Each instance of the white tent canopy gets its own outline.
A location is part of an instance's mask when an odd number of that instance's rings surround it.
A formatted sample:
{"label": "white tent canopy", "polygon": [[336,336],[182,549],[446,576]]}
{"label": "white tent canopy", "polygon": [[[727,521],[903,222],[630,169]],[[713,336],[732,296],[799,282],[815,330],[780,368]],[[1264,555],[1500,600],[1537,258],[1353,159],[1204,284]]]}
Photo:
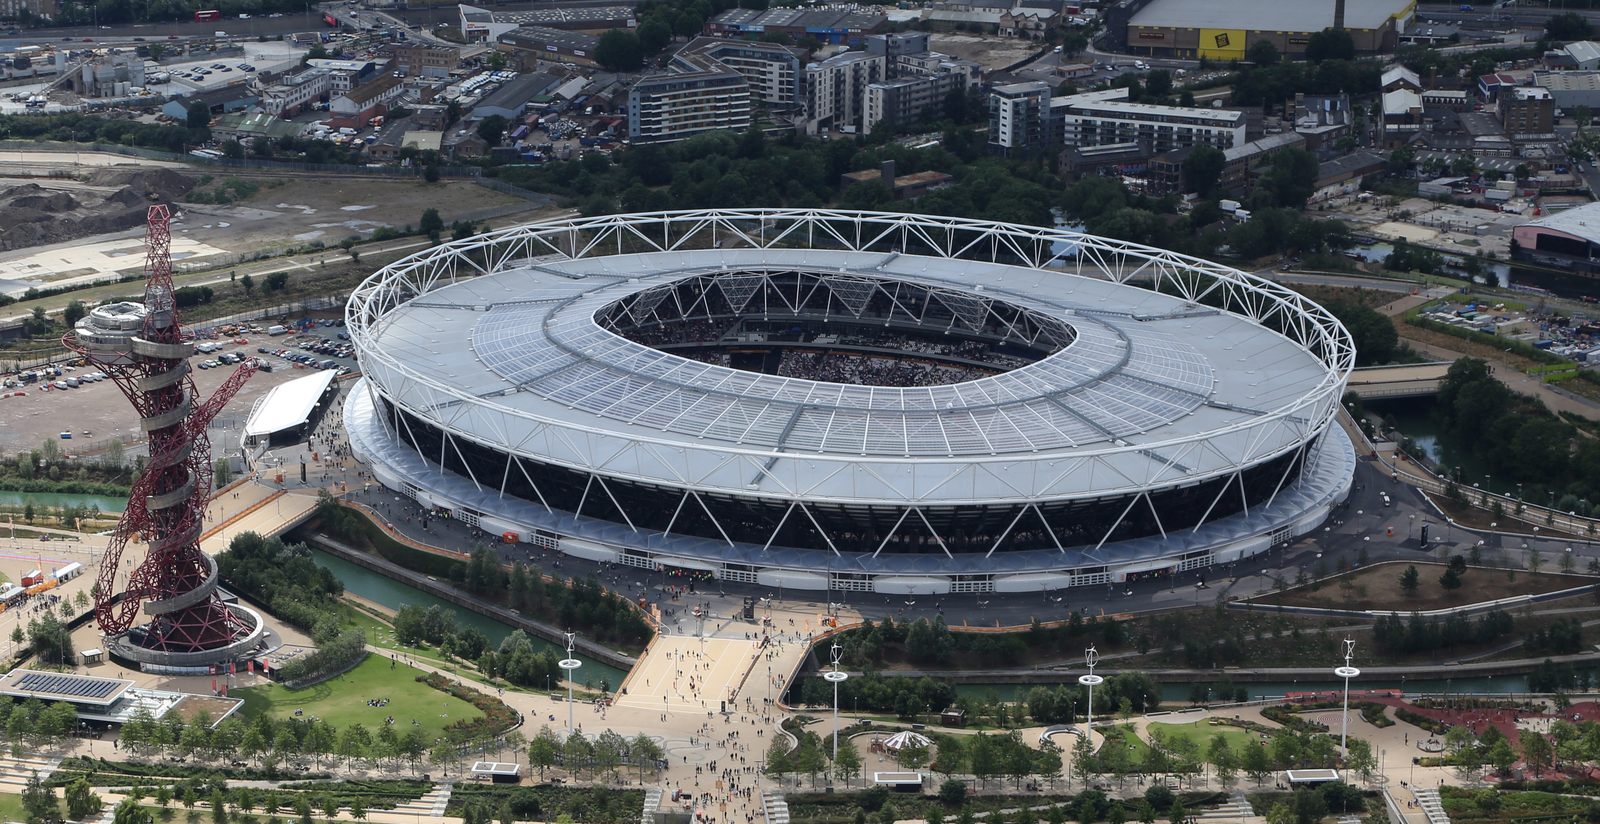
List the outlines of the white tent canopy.
{"label": "white tent canopy", "polygon": [[902,731],[892,736],[885,741],[884,746],[891,751],[896,751],[908,747],[929,747],[932,741],[927,737],[918,733],[909,731]]}
{"label": "white tent canopy", "polygon": [[336,371],[329,368],[273,387],[252,410],[244,431],[246,437],[268,435],[306,423],[309,419],[319,400],[337,375]]}

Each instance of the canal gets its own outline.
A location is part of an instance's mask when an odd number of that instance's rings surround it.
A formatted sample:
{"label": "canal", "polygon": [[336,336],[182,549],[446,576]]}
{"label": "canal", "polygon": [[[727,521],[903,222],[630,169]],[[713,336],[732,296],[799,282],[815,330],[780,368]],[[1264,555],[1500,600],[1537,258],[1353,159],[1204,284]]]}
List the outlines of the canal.
{"label": "canal", "polygon": [[[394,610],[411,603],[425,608],[436,606],[452,616],[458,627],[472,627],[483,633],[494,647],[515,631],[514,627],[449,602],[321,551],[312,549],[313,561],[334,573],[349,593]],[[625,673],[621,670],[579,654],[574,657],[583,662],[578,682],[597,688],[603,680],[613,691],[621,684]],[[530,639],[536,651],[550,650],[565,658],[565,651],[547,640],[530,634]]]}
{"label": "canal", "polygon": [[[1527,680],[1524,675],[1428,680],[1397,680],[1379,679],[1351,683],[1351,689],[1402,689],[1408,693],[1458,694],[1505,694],[1527,691]],[[1285,682],[1240,682],[1229,684],[1232,690],[1244,689],[1251,700],[1285,695],[1290,692],[1341,690],[1344,682],[1329,678],[1325,681]],[[1005,683],[955,684],[956,695],[972,698],[990,698],[1003,701],[1022,701],[1035,686],[1056,686],[1051,685]],[[1161,701],[1169,707],[1188,703],[1195,684],[1186,682],[1160,684]],[[1064,683],[1075,683],[1076,675],[1063,675]],[[1216,688],[1222,683],[1220,679],[1216,683],[1200,685]]]}
{"label": "canal", "polygon": [[24,492],[0,490],[0,506],[23,506],[31,501],[36,507],[73,507],[96,508],[103,513],[121,513],[125,506],[125,498],[90,494],[43,492]]}

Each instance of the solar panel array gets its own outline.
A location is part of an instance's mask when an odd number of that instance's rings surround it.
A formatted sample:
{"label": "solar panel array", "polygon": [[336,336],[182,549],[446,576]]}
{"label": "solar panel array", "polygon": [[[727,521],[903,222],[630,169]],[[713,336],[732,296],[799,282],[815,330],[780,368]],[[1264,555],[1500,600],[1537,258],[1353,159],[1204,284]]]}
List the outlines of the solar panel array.
{"label": "solar panel array", "polygon": [[1159,324],[1126,316],[1071,318],[1077,339],[1056,354],[1012,371],[957,384],[917,387],[849,385],[762,374],[685,359],[624,339],[597,326],[594,315],[639,285],[621,284],[608,290],[573,281],[573,300],[495,305],[473,327],[473,350],[486,366],[522,390],[575,410],[650,429],[750,446],[823,453],[920,456],[1001,453],[1072,447],[1130,437],[1164,425],[1198,408],[1212,392],[1213,374],[1208,360],[1189,343],[1159,330]]}
{"label": "solar panel array", "polygon": [[50,673],[28,672],[20,676],[13,686],[17,689],[38,693],[95,699],[103,699],[125,685],[121,681]]}

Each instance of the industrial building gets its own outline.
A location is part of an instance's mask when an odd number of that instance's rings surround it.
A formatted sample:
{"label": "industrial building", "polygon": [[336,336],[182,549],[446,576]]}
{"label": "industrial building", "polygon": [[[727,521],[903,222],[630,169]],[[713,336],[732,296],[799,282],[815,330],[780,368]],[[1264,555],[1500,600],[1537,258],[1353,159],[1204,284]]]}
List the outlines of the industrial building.
{"label": "industrial building", "polygon": [[707,31],[713,35],[755,39],[765,34],[783,34],[797,39],[809,36],[825,44],[861,45],[867,35],[879,32],[888,25],[884,14],[829,7],[813,9],[775,8],[763,10],[731,9],[716,16],[707,25]]}
{"label": "industrial building", "polygon": [[498,49],[515,53],[521,53],[543,60],[558,62],[570,62],[590,66],[596,65],[593,56],[599,41],[597,36],[573,31],[566,31],[544,26],[521,26],[497,37]]}
{"label": "industrial building", "polygon": [[502,36],[519,28],[530,27],[580,31],[598,31],[616,28],[628,28],[634,25],[634,7],[625,5],[603,6],[564,5],[558,7],[513,11],[498,11],[462,4],[458,6],[460,29],[468,41],[497,42]]}
{"label": "industrial building", "polygon": [[1513,230],[1511,249],[1513,259],[1589,274],[1600,272],[1600,203],[1591,203],[1579,207],[1555,212],[1517,226]]}
{"label": "industrial building", "polygon": [[[1358,53],[1373,53],[1394,50],[1416,12],[1416,0],[1230,0],[1226,2],[1197,2],[1193,0],[1150,0],[1142,4],[1136,1],[1127,5],[1134,10],[1125,27],[1126,50],[1133,54],[1226,62],[1244,60],[1250,46],[1259,41],[1271,42],[1282,55],[1303,56],[1312,34],[1331,28],[1342,28],[1350,33]],[[1115,37],[1119,29],[1113,24],[1108,29]]]}
{"label": "industrial building", "polygon": [[453,46],[419,42],[399,44],[394,51],[393,67],[408,76],[441,79],[447,78],[459,63],[459,50]]}

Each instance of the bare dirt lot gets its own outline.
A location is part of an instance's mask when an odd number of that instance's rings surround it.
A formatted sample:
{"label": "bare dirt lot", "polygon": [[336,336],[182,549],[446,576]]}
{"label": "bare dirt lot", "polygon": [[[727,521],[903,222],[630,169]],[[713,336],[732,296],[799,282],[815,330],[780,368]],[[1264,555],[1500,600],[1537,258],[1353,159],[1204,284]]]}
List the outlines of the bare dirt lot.
{"label": "bare dirt lot", "polygon": [[330,177],[322,180],[217,176],[199,191],[215,191],[232,178],[259,187],[251,194],[227,206],[183,202],[180,219],[174,225],[174,237],[181,235],[237,253],[302,245],[319,241],[331,246],[352,235],[366,236],[378,227],[416,225],[425,209],[436,208],[447,225],[457,219],[481,220],[495,212],[532,204],[467,181],[443,181],[431,184],[418,180],[373,180]]}
{"label": "bare dirt lot", "polygon": [[[1325,580],[1315,590],[1309,585],[1253,599],[1256,603],[1357,610],[1393,610],[1405,612],[1447,608],[1517,596],[1545,593],[1596,583],[1600,579],[1578,575],[1517,571],[1508,577],[1507,570],[1472,566],[1463,577],[1463,586],[1453,590],[1444,589],[1438,581],[1446,568],[1444,564],[1389,562],[1374,565]],[[1405,594],[1400,585],[1400,578],[1406,567],[1412,565],[1418,569],[1420,586],[1414,595]]]}
{"label": "bare dirt lot", "polygon": [[930,40],[930,48],[935,51],[979,63],[986,72],[1006,67],[1024,59],[1039,49],[1038,45],[1025,40],[965,34],[933,34]]}

